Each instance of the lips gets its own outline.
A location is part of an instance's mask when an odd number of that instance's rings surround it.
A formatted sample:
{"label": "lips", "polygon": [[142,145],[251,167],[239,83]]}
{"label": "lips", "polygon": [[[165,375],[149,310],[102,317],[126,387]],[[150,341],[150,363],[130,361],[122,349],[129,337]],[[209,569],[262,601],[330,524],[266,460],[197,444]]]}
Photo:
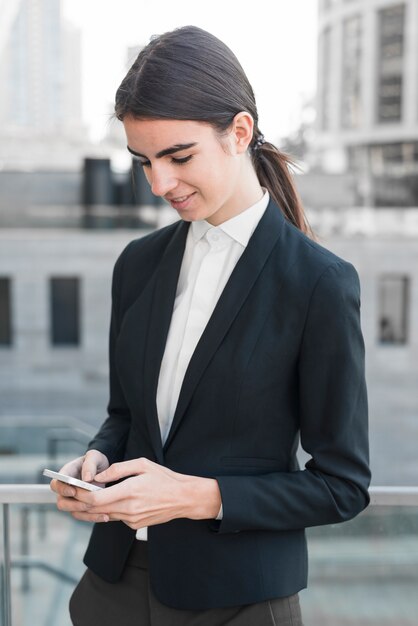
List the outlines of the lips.
{"label": "lips", "polygon": [[194,196],[196,192],[192,192],[194,193],[184,196],[180,196],[174,199],[170,199],[169,201],[170,201],[172,207],[178,210],[187,208],[187,207],[191,201],[192,197]]}
{"label": "lips", "polygon": [[181,196],[173,198],[172,198],[167,199],[171,202],[182,202],[184,201],[193,194],[189,194],[187,195]]}
{"label": "lips", "polygon": [[185,197],[177,198],[172,199],[177,202],[182,202],[186,200],[189,196],[183,196]]}

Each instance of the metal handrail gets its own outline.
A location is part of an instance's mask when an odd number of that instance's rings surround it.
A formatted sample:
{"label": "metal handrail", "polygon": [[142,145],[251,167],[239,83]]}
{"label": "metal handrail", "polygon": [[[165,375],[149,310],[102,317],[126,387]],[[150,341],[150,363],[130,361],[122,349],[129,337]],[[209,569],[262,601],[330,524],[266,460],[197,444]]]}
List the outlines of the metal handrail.
{"label": "metal handrail", "polygon": [[49,485],[43,484],[0,484],[0,504],[45,504],[54,503],[56,500],[56,496],[50,489]]}
{"label": "metal handrail", "polygon": [[[46,504],[55,503],[56,497],[54,493],[50,490],[49,485],[35,484],[0,484],[0,504]],[[371,500],[370,506],[418,506],[418,486],[372,486],[369,490]]]}
{"label": "metal handrail", "polygon": [[418,487],[412,486],[374,486],[369,489],[370,499],[370,506],[418,506]]}
{"label": "metal handrail", "polygon": [[[12,626],[11,615],[11,590],[10,573],[11,563],[9,527],[10,529],[9,506],[15,504],[53,504],[56,500],[56,496],[50,489],[49,485],[35,484],[0,484],[0,503],[3,509],[3,558],[4,562],[3,583],[3,626]],[[418,487],[398,486],[374,486],[369,489],[370,497],[370,506],[418,506]],[[29,564],[25,561],[25,565]]]}

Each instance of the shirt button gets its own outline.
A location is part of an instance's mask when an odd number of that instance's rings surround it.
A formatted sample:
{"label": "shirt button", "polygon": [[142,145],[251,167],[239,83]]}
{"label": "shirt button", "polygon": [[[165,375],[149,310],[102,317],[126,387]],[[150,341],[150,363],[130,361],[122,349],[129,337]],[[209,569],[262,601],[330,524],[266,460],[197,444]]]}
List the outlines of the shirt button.
{"label": "shirt button", "polygon": [[218,241],[219,239],[219,235],[215,233],[214,233],[211,238],[212,238],[213,241]]}

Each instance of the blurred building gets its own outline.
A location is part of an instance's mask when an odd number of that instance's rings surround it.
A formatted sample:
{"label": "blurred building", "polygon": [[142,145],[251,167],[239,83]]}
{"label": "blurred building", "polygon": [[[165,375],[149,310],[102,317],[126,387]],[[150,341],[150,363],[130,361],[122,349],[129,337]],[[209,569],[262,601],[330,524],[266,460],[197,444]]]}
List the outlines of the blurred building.
{"label": "blurred building", "polygon": [[[0,451],[44,451],[47,443],[40,427],[48,419],[55,425],[68,425],[70,419],[95,427],[105,416],[108,388],[107,339],[110,315],[110,286],[113,263],[128,242],[153,230],[124,225],[102,216],[102,228],[82,228],[74,222],[62,222],[56,213],[54,222],[40,221],[36,228],[0,226]],[[372,463],[375,484],[413,484],[416,480],[416,445],[413,434],[416,430],[418,410],[416,388],[418,356],[418,211],[411,209],[381,211],[371,208],[311,211],[310,220],[323,245],[354,264],[359,273],[362,293],[362,324],[366,346],[366,361],[370,408]],[[25,437],[19,437],[18,425],[26,415]],[[403,463],[388,464],[387,459],[398,453]],[[171,209],[172,218],[177,219],[176,213]]]}
{"label": "blurred building", "polygon": [[418,206],[418,0],[405,0],[401,2],[390,0],[320,0],[317,108],[317,124],[315,142],[316,166],[329,173],[340,173],[349,171],[356,176],[356,193],[360,204],[371,206]]}
{"label": "blurred building", "polygon": [[[379,0],[322,3],[321,7],[318,115],[317,168],[296,180],[319,242],[354,264],[359,273],[362,290],[362,326],[364,331],[370,408],[372,463],[375,484],[415,483],[417,464],[414,440],[418,411],[416,384],[418,373],[418,209],[402,208],[402,194],[417,163],[406,146],[417,145],[416,99],[405,101],[405,83],[417,75],[418,61],[409,54],[417,42],[402,43],[403,59],[399,64],[399,42],[386,50],[381,60],[378,52],[383,36],[394,24],[408,33],[416,26],[410,25],[418,0],[395,5]],[[69,416],[92,425],[103,420],[107,398],[107,339],[110,311],[110,285],[113,263],[127,242],[179,217],[170,207],[158,208],[141,168],[128,174],[114,171],[108,158],[86,163],[82,173],[80,154],[77,173],[70,168],[53,169],[55,163],[49,154],[50,170],[0,171],[0,453],[43,449],[46,437],[29,429],[47,419],[67,424]],[[408,66],[408,73],[402,74],[402,90],[388,87],[390,71]],[[395,210],[375,209],[383,184],[391,187],[386,199]],[[116,121],[107,145],[120,146],[121,124]],[[408,159],[389,161],[386,154],[398,144]],[[396,472],[386,461],[397,450],[405,462],[396,464]],[[24,440],[16,435],[17,421],[27,417]],[[128,49],[127,64],[131,66],[139,49]],[[27,141],[20,142],[20,151],[27,150]],[[52,136],[45,127],[39,136]],[[11,11],[8,24],[16,23]],[[7,30],[0,20],[0,33]],[[383,94],[379,100],[376,84]],[[398,60],[391,64],[389,54]],[[369,69],[375,68],[369,82]]]}
{"label": "blurred building", "polygon": [[81,156],[86,150],[86,130],[82,123],[81,106],[81,44],[80,33],[74,26],[63,19],[61,12],[61,0],[0,0],[0,79],[2,87],[2,96],[0,102],[0,169],[16,170],[51,169],[77,169],[80,164]]}
{"label": "blurred building", "polygon": [[[130,162],[130,156],[126,149],[126,135],[122,123],[118,120],[114,118],[111,118],[104,138],[107,145],[113,147],[115,158],[121,163],[121,167],[127,170],[128,168],[127,163]],[[143,46],[139,45],[128,46],[126,50],[125,65],[126,72],[130,69]],[[112,102],[109,106],[109,114],[113,116],[114,110],[114,103]],[[117,87],[119,85],[115,85],[115,92]]]}
{"label": "blurred building", "polygon": [[63,22],[61,15],[61,0],[11,0],[15,7],[15,14],[3,36],[3,41],[0,68],[2,80],[2,96],[0,108],[0,123],[2,127],[34,129],[49,131],[59,128],[79,129],[81,122],[80,38],[79,32],[71,25]]}

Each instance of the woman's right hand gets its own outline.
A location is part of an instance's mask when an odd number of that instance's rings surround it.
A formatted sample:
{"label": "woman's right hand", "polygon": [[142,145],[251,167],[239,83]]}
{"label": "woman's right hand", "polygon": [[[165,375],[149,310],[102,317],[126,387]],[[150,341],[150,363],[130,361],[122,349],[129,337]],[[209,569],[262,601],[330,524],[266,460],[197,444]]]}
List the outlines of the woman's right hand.
{"label": "woman's right hand", "polygon": [[[76,458],[63,466],[59,471],[70,476],[89,482],[93,482],[96,475],[109,467],[109,462],[106,456],[97,450],[89,450],[84,456]],[[58,509],[72,513],[85,510],[85,505],[74,498],[76,492],[76,488],[70,485],[57,480],[53,479],[50,484],[51,489],[57,494],[57,505]]]}

